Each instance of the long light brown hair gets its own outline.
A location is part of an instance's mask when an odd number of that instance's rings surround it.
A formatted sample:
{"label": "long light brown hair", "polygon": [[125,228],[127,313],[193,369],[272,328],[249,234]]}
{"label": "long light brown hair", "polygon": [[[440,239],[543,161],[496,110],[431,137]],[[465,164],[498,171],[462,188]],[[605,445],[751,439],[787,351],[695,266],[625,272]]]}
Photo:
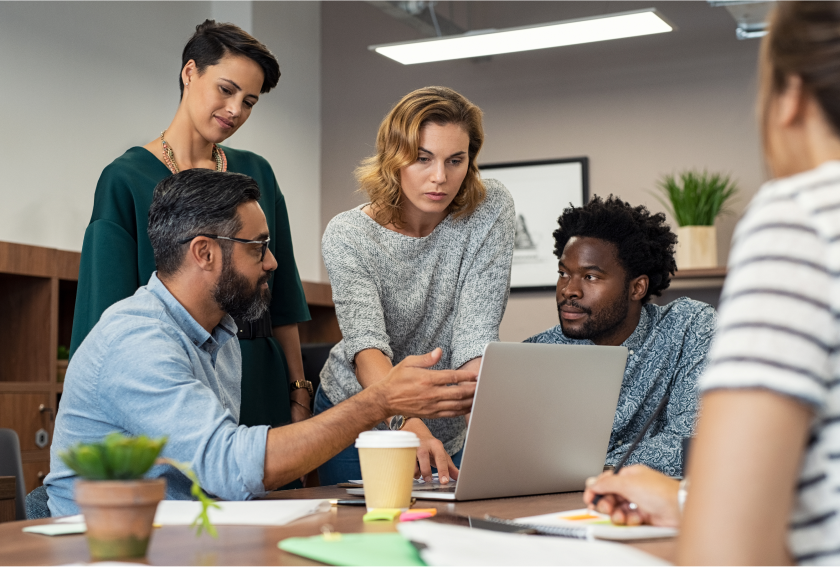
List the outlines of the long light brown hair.
{"label": "long light brown hair", "polygon": [[819,104],[836,135],[840,135],[840,3],[816,1],[777,2],[771,17],[769,34],[762,43],[760,68],[761,84],[758,106],[759,117],[765,149],[767,144],[767,124],[769,109],[772,99],[786,88],[788,79],[792,76],[801,77],[803,89]]}
{"label": "long light brown hair", "polygon": [[468,159],[468,171],[460,188],[448,211],[457,217],[472,213],[486,197],[486,190],[481,180],[476,160],[484,139],[481,110],[462,95],[449,88],[432,86],[419,89],[410,93],[397,103],[384,119],[379,128],[376,144],[376,154],[364,160],[355,173],[359,184],[359,190],[367,194],[374,218],[379,224],[400,226],[402,197],[400,175],[400,170],[418,160],[421,128],[430,123],[441,125],[455,124],[462,127],[469,136]]}

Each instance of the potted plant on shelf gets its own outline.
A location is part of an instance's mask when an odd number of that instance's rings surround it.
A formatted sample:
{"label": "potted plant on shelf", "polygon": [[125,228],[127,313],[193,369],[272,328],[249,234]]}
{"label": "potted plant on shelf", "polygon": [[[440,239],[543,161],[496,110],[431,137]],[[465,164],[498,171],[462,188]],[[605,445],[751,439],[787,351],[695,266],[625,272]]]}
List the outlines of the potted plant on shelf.
{"label": "potted plant on shelf", "polygon": [[726,212],[726,206],[738,191],[737,184],[726,175],[689,170],[681,173],[677,176],[667,175],[657,184],[662,195],[657,195],[657,199],[666,207],[679,226],[677,232],[676,261],[678,269],[689,269],[717,267],[717,249],[715,221],[719,215]]}
{"label": "potted plant on shelf", "polygon": [[80,477],[75,486],[75,500],[85,517],[89,549],[93,560],[99,560],[145,556],[150,538],[157,505],[165,496],[166,482],[164,478],[148,479],[142,478],[154,464],[169,464],[176,467],[193,481],[192,494],[202,502],[202,510],[193,524],[200,534],[203,528],[215,537],[216,531],[210,523],[207,508],[216,506],[199,487],[196,476],[186,465],[167,459],[157,459],[166,442],[166,438],[152,440],[145,436],[130,438],[113,432],[101,442],[77,445],[59,453],[59,457]]}

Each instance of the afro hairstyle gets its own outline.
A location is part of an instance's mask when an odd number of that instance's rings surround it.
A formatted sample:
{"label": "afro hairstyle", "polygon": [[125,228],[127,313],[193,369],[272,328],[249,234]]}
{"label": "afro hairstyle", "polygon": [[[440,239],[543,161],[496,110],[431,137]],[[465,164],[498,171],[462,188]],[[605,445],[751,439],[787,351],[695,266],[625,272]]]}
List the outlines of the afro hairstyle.
{"label": "afro hairstyle", "polygon": [[627,282],[641,275],[647,275],[649,279],[648,292],[642,300],[643,305],[648,303],[653,295],[660,296],[662,291],[669,288],[671,277],[676,270],[675,249],[677,237],[665,222],[665,215],[661,213],[653,214],[643,205],[634,207],[611,194],[605,201],[596,195],[584,207],[567,207],[558,219],[559,227],[553,234],[555,241],[554,255],[560,258],[568,241],[573,237],[588,237],[602,239],[615,245],[619,261],[627,273]]}

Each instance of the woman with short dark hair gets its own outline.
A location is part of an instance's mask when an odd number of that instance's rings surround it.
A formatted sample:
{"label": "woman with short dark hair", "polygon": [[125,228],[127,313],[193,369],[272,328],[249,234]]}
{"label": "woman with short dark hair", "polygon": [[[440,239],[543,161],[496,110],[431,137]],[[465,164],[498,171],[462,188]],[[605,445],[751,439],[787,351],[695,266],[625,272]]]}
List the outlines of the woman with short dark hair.
{"label": "woman with short dark hair", "polygon": [[242,355],[242,386],[241,425],[278,425],[309,418],[309,393],[302,387],[289,394],[290,382],[304,381],[297,323],[310,319],[294,258],[286,206],[271,167],[265,159],[253,153],[220,146],[247,121],[260,96],[275,87],[280,75],[279,64],[267,47],[235,25],[208,20],[200,24],[184,48],[180,73],[181,102],[171,123],[161,134],[143,147],[132,147],[105,168],[97,185],[91,221],[85,233],[73,327],[71,353],[75,350],[110,305],[133,294],[137,288],[146,284],[156,267],[147,232],[148,214],[155,186],[163,179],[179,171],[196,168],[242,173],[256,180],[262,193],[260,203],[270,227],[270,248],[279,266],[269,282],[273,297],[268,315],[255,322],[237,321]]}

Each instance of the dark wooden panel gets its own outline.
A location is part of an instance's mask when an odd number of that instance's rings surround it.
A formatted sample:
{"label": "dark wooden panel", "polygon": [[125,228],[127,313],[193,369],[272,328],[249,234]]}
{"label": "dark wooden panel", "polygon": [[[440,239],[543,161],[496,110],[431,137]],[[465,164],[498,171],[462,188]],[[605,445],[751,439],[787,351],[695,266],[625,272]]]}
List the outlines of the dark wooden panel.
{"label": "dark wooden panel", "polygon": [[35,433],[42,428],[52,435],[54,413],[47,411],[42,412],[38,409],[42,405],[55,411],[54,402],[54,397],[51,393],[41,392],[32,392],[30,393],[7,393],[0,395],[0,428],[9,428],[16,431],[20,440],[21,451],[48,451],[35,445]]}
{"label": "dark wooden panel", "polygon": [[55,250],[55,256],[54,275],[64,280],[78,281],[81,254],[78,252],[59,250]]}
{"label": "dark wooden panel", "polygon": [[334,307],[334,302],[333,304],[331,285],[327,283],[311,282],[303,281],[302,283],[307,303],[310,306],[316,305],[317,306]]}
{"label": "dark wooden panel", "polygon": [[0,327],[0,350],[3,356],[3,364],[0,364],[0,381],[18,381],[55,382],[54,353],[50,350],[54,341],[51,327],[53,302],[52,297],[53,280],[49,278],[32,277],[0,273],[0,311],[5,319]]}
{"label": "dark wooden panel", "polygon": [[312,320],[298,324],[301,343],[336,343],[340,341],[342,337],[336,316],[334,307],[319,306],[310,304],[309,308]]}
{"label": "dark wooden panel", "polygon": [[77,289],[77,281],[59,280],[58,297],[58,346],[64,346],[68,348],[70,345]]}
{"label": "dark wooden panel", "polygon": [[50,464],[48,459],[39,461],[23,462],[23,468],[25,483],[25,493],[28,494],[37,487],[42,485],[44,479],[49,472],[49,468]]}
{"label": "dark wooden panel", "polygon": [[4,242],[0,242],[0,272],[23,275],[50,277],[54,273],[55,267],[56,252],[54,249]]}
{"label": "dark wooden panel", "polygon": [[16,479],[12,476],[0,476],[0,523],[12,521],[16,520]]}

